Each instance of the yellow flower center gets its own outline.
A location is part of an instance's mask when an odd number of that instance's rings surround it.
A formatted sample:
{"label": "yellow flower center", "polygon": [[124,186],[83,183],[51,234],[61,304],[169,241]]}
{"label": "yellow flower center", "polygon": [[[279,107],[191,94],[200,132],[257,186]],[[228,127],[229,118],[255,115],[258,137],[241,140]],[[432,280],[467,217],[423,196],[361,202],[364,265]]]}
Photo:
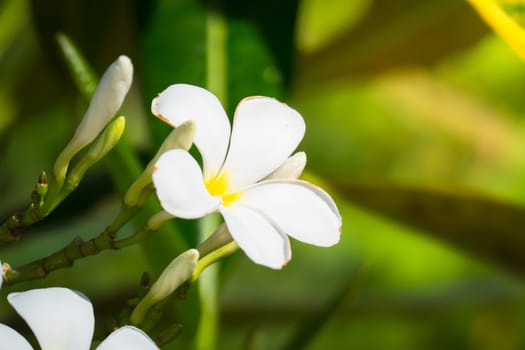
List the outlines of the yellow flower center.
{"label": "yellow flower center", "polygon": [[227,193],[229,187],[229,183],[227,173],[223,172],[216,177],[212,177],[205,181],[205,185],[209,193],[213,196],[220,196],[222,199],[222,205],[226,206],[230,205],[241,197],[239,192],[235,193]]}

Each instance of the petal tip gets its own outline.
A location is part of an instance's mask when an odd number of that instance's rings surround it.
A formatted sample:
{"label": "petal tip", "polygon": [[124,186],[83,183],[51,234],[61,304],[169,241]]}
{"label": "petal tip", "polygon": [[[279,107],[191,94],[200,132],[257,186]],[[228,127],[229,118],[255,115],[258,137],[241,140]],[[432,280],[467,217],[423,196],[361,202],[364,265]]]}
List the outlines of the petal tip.
{"label": "petal tip", "polygon": [[169,119],[165,117],[161,114],[159,113],[157,114],[153,113],[157,118],[169,125],[173,127],[175,127],[177,126],[173,124]]}
{"label": "petal tip", "polygon": [[162,114],[159,110],[158,112],[158,107],[159,101],[161,97],[161,93],[158,93],[156,97],[152,99],[151,105],[150,109],[152,114],[162,121],[174,127],[169,119],[162,115]]}
{"label": "petal tip", "polygon": [[287,259],[289,260],[284,261],[280,268],[281,269],[287,266],[291,260],[292,259]]}
{"label": "petal tip", "polygon": [[119,64],[126,65],[130,65],[132,64],[131,60],[128,56],[124,55],[120,55],[119,57],[118,55],[117,61]]}

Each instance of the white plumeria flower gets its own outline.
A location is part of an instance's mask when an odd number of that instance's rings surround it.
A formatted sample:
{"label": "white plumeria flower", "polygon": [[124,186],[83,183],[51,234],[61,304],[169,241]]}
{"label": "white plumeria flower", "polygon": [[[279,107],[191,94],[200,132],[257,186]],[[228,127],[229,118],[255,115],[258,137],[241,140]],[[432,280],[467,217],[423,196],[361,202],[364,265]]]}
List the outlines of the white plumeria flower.
{"label": "white plumeria flower", "polygon": [[[89,350],[94,329],[94,317],[92,305],[86,297],[79,293],[66,288],[54,288],[36,289],[18,293],[12,293],[8,295],[8,301],[22,317],[32,330],[42,350]],[[143,332],[137,328],[130,326],[125,326],[114,331],[95,349],[100,350],[159,350],[152,340]],[[31,346],[27,340],[14,330],[0,323],[0,350],[32,350]]]}
{"label": "white plumeria flower", "polygon": [[[282,268],[291,258],[290,244],[287,235],[304,242],[319,246],[332,246],[340,240],[341,218],[334,202],[327,193],[307,182],[295,179],[281,178],[277,169],[287,168],[287,160],[303,138],[305,130],[304,120],[298,112],[273,98],[263,97],[251,97],[243,99],[236,108],[230,140],[230,124],[225,112],[216,96],[204,89],[192,85],[176,84],[169,87],[153,100],[151,112],[174,127],[188,120],[193,120],[196,125],[195,144],[201,153],[203,165],[202,172],[197,162],[186,150],[174,150],[164,153],[158,160],[153,177],[158,196],[164,209],[174,216],[188,219],[201,217],[217,210],[221,213],[232,236],[244,252],[255,262],[275,269]],[[292,159],[292,164],[305,156],[304,155]]]}

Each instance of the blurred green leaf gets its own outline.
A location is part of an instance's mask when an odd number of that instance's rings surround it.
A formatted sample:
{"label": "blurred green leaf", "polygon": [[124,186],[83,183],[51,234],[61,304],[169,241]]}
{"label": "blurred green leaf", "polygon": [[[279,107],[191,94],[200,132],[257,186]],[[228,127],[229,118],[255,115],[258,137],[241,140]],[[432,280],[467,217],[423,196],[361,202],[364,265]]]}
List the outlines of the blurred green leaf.
{"label": "blurred green leaf", "polygon": [[523,128],[513,116],[487,103],[484,99],[463,90],[423,70],[408,70],[400,72],[388,74],[370,83],[350,84],[330,89],[318,89],[315,97],[297,96],[292,103],[304,116],[308,127],[301,148],[307,152],[310,169],[326,178],[342,182],[349,181],[381,181],[387,180],[425,184],[468,184],[521,201],[524,197],[521,192],[525,170],[523,162],[524,150]]}
{"label": "blurred green leaf", "polygon": [[[501,113],[501,119],[509,117],[515,120],[521,118],[525,107],[525,66],[516,54],[511,50],[509,46],[498,37],[494,36],[488,36],[471,49],[451,59],[446,60],[438,65],[437,76],[450,82],[463,91],[478,96],[487,104],[507,113]],[[496,68],[498,73],[494,74]]]}
{"label": "blurred green leaf", "polygon": [[297,29],[297,42],[298,50],[306,53],[318,50],[331,42],[346,31],[348,31],[361,20],[368,10],[373,2],[373,0],[355,0],[351,1],[343,0],[302,0],[299,9]]}
{"label": "blurred green leaf", "polygon": [[375,0],[361,21],[347,32],[319,51],[300,57],[296,86],[309,87],[330,81],[359,76],[375,74],[397,67],[418,64],[430,64],[450,54],[458,51],[476,42],[486,31],[482,22],[466,2],[454,0],[432,1],[404,0],[390,1]]}
{"label": "blurred green leaf", "polygon": [[523,27],[524,19],[525,5],[522,1],[506,0],[469,0],[473,7],[478,11],[480,15],[493,29],[497,33],[502,37],[522,60],[525,60],[525,31]]}
{"label": "blurred green leaf", "polygon": [[88,99],[93,95],[97,84],[97,78],[89,65],[76,46],[66,34],[58,33],[56,39],[70,71],[70,73],[80,92]]}
{"label": "blurred green leaf", "polygon": [[0,116],[0,138],[3,133],[13,121],[15,114],[16,116],[17,109],[15,105],[8,87],[7,87],[0,83],[0,109],[2,110],[2,114]]}
{"label": "blurred green leaf", "polygon": [[426,188],[380,185],[339,185],[340,191],[354,203],[366,209],[422,231],[451,244],[474,256],[497,264],[511,271],[525,275],[525,237],[524,233],[525,221],[525,207],[515,205],[478,194],[463,191],[441,190]]}
{"label": "blurred green leaf", "polygon": [[[96,72],[103,71],[112,60],[124,53],[134,59],[136,20],[134,13],[142,10],[141,14],[145,15],[148,11],[138,7],[145,5],[125,0],[113,0],[110,7],[105,0],[81,0],[73,1],[63,0],[43,1],[31,0],[31,17],[39,39],[39,45],[45,53],[45,58],[53,64],[58,73],[65,73],[62,60],[56,46],[56,33],[61,32],[67,34],[73,41]],[[71,79],[65,74],[61,78]]]}
{"label": "blurred green leaf", "polygon": [[[158,1],[153,7],[145,25],[142,43],[143,48],[142,59],[145,88],[145,103],[149,104],[152,98],[170,85],[176,83],[186,83],[207,87],[207,70],[206,50],[207,46],[206,27],[210,11],[220,12],[226,21],[226,43],[227,101],[222,101],[230,117],[236,105],[243,97],[253,95],[263,95],[283,97],[284,87],[290,80],[292,69],[292,57],[297,0],[284,2],[276,0],[266,1],[258,0],[247,3],[243,1],[233,0],[203,2],[195,0],[181,0],[179,1]],[[152,118],[153,138],[155,145],[159,145],[172,128]]]}
{"label": "blurred green leaf", "polygon": [[316,336],[321,329],[344,302],[353,297],[359,288],[364,272],[362,265],[358,270],[350,274],[350,277],[346,276],[346,281],[340,289],[318,310],[302,322],[289,341],[283,348],[285,350],[298,350],[306,348]]}
{"label": "blurred green leaf", "polygon": [[[142,79],[145,87],[145,104],[149,105],[154,97],[170,85],[176,83],[184,83],[205,86],[206,73],[205,69],[206,63],[206,12],[202,2],[193,0],[168,1],[160,0],[153,5],[150,14],[147,18],[142,35],[142,57],[141,61],[142,69],[138,71],[143,73]],[[154,149],[158,148],[173,127],[151,117],[150,122],[152,133]]]}
{"label": "blurred green leaf", "polygon": [[0,59],[3,59],[3,57],[10,45],[14,42],[29,20],[26,15],[28,8],[28,4],[26,0],[9,0],[0,3]]}
{"label": "blurred green leaf", "polygon": [[299,0],[256,0],[247,2],[242,0],[222,0],[223,9],[228,21],[228,101],[227,105],[230,115],[239,101],[246,96],[261,95],[283,98],[290,84],[294,70],[294,47],[296,20]]}
{"label": "blurred green leaf", "polygon": [[515,20],[522,28],[525,24],[525,2],[521,0],[499,0],[495,2],[497,2],[505,12]]}

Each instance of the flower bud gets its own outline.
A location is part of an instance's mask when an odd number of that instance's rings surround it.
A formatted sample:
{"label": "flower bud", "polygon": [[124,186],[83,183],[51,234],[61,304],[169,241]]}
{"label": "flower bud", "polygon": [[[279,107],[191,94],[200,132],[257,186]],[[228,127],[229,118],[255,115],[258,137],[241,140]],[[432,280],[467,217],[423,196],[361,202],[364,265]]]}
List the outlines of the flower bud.
{"label": "flower bud", "polygon": [[190,249],[177,257],[167,266],[158,279],[153,285],[150,290],[149,293],[158,301],[162,300],[166,298],[191,276],[197,264],[199,257],[199,252],[195,249]]}
{"label": "flower bud", "polygon": [[291,156],[279,167],[273,172],[266,177],[265,180],[274,179],[297,179],[302,173],[305,167],[307,159],[305,152],[298,152]]}
{"label": "flower bud", "polygon": [[203,242],[199,245],[197,249],[198,249],[201,257],[203,257],[216,250],[233,241],[233,239],[225,223],[223,223],[218,227],[216,231],[212,234]]}
{"label": "flower bud", "polygon": [[68,183],[76,186],[80,182],[86,171],[107,154],[110,150],[114,148],[122,136],[125,129],[125,117],[120,116],[109,125],[107,127],[85,155],[72,170],[68,178]]}
{"label": "flower bud", "polygon": [[41,206],[42,205],[48,190],[47,174],[44,170],[39,176],[39,177],[35,185],[35,187],[32,193],[32,199],[33,203],[37,208]]}
{"label": "flower bud", "polygon": [[199,252],[195,249],[191,249],[176,257],[164,270],[156,282],[152,286],[147,295],[141,300],[132,313],[130,319],[131,323],[138,326],[143,320],[148,310],[155,304],[165,299],[180,286],[191,277],[199,259]]}
{"label": "flower bud", "polygon": [[167,136],[156,154],[148,164],[143,172],[129,188],[124,198],[124,203],[130,207],[139,205],[142,192],[145,188],[152,184],[152,175],[155,164],[160,156],[167,151],[174,149],[181,149],[188,150],[192,145],[195,134],[196,127],[194,121],[187,121],[176,128]]}
{"label": "flower bud", "polygon": [[131,85],[133,73],[133,66],[130,60],[127,56],[119,56],[119,58],[109,66],[102,77],[92,98],[88,108],[73,137],[56,160],[54,168],[54,175],[60,181],[64,179],[66,175],[69,163],[73,156],[96,138],[105,126],[113,117],[121,106],[126,95]]}

